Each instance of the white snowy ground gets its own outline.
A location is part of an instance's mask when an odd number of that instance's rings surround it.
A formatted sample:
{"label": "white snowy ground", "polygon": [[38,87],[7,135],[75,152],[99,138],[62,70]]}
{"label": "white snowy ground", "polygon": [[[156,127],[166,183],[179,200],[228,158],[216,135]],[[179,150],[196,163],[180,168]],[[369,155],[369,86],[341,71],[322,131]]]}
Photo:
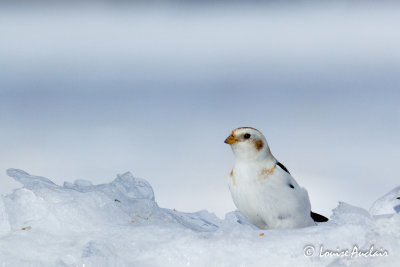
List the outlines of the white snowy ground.
{"label": "white snowy ground", "polygon": [[[207,211],[186,213],[158,207],[151,185],[144,180],[133,177],[129,172],[119,176],[109,184],[93,185],[88,181],[80,180],[60,186],[43,177],[32,176],[22,170],[10,169],[7,174],[22,184],[24,188],[16,189],[13,193],[0,198],[0,266],[290,266],[400,266],[400,199],[400,187],[396,188],[374,203],[369,211],[343,203],[335,209],[329,222],[313,227],[291,230],[260,230],[251,225],[237,212],[228,213],[223,221]],[[372,245],[379,255],[368,255],[362,256],[353,254],[355,244],[360,250],[369,251]],[[348,250],[348,256],[319,256],[321,247],[324,254],[331,250],[335,252]],[[314,255],[305,257],[305,252]]]}

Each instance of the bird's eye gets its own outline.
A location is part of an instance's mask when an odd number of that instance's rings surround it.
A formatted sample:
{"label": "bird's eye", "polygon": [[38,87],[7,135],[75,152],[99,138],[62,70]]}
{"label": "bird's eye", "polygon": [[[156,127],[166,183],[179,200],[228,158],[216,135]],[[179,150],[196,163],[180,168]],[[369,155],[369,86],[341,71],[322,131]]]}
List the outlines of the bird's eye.
{"label": "bird's eye", "polygon": [[251,135],[248,133],[247,132],[244,136],[245,139],[249,139]]}

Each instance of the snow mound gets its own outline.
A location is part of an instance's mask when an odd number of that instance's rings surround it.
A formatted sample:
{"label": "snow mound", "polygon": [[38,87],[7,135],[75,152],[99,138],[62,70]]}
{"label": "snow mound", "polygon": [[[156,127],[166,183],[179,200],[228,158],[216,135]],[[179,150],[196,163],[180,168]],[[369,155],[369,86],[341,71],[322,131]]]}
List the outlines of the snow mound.
{"label": "snow mound", "polygon": [[374,203],[370,209],[370,213],[374,215],[380,215],[387,214],[400,213],[400,186],[395,188],[391,191],[376,201]]}
{"label": "snow mound", "polygon": [[90,181],[78,180],[72,183],[65,182],[63,186],[57,185],[47,178],[31,175],[21,170],[11,169],[6,173],[24,186],[8,195],[0,197],[0,266],[209,266],[329,266],[398,266],[398,256],[400,252],[400,215],[397,207],[400,205],[399,195],[400,187],[396,188],[375,202],[369,211],[342,202],[334,211],[330,221],[313,227],[289,230],[261,230],[251,224],[237,211],[228,213],[223,220],[206,211],[187,213],[169,209],[160,208],[155,201],[153,189],[147,181],[135,177],[129,172],[118,176],[115,180],[108,184],[93,185]]}

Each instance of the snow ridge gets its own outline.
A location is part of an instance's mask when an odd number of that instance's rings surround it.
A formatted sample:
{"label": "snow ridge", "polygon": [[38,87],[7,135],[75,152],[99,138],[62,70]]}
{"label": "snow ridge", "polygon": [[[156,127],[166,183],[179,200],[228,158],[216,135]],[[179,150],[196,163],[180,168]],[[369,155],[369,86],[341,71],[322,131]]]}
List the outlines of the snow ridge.
{"label": "snow ridge", "polygon": [[[394,189],[373,204],[370,211],[344,203],[339,203],[329,222],[313,227],[289,230],[261,230],[251,224],[237,211],[228,213],[223,220],[204,210],[192,214],[159,207],[156,202],[152,187],[146,180],[137,178],[128,172],[117,176],[115,180],[107,184],[93,185],[90,181],[78,180],[73,183],[65,182],[63,186],[57,185],[47,178],[31,175],[21,170],[9,169],[6,173],[24,186],[10,194],[0,197],[0,266],[194,266],[287,266],[397,266],[400,249],[400,186]],[[352,250],[355,245],[360,249],[367,250],[371,248],[381,252],[386,251],[388,255],[378,256],[328,256],[320,255],[320,251]],[[310,245],[314,250],[312,255],[305,255]]]}

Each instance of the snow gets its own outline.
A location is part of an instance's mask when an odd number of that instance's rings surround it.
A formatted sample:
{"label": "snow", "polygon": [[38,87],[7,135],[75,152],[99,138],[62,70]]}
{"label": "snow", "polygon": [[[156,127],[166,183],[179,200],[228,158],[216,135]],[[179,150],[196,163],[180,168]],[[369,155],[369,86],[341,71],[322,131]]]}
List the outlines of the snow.
{"label": "snow", "polygon": [[394,212],[395,210],[398,214],[400,211],[400,186],[395,188],[391,191],[376,201],[374,203],[370,209],[370,213],[374,215],[390,214]]}
{"label": "snow", "polygon": [[[24,186],[15,190],[10,194],[0,197],[0,266],[268,266],[398,266],[400,249],[400,222],[399,205],[400,187],[396,188],[375,202],[369,211],[341,202],[334,210],[329,222],[308,228],[287,230],[261,230],[250,224],[238,211],[229,212],[223,220],[206,211],[186,213],[170,209],[161,208],[157,205],[152,187],[146,180],[136,178],[130,172],[119,175],[109,184],[93,185],[90,181],[80,180],[60,186],[43,177],[31,175],[21,170],[9,169],[7,174]],[[372,251],[379,253],[374,256],[357,254],[357,252],[370,250],[372,245]],[[339,251],[344,253],[347,249],[349,254],[345,256],[338,256]],[[305,252],[313,252],[311,256],[305,256]]]}

